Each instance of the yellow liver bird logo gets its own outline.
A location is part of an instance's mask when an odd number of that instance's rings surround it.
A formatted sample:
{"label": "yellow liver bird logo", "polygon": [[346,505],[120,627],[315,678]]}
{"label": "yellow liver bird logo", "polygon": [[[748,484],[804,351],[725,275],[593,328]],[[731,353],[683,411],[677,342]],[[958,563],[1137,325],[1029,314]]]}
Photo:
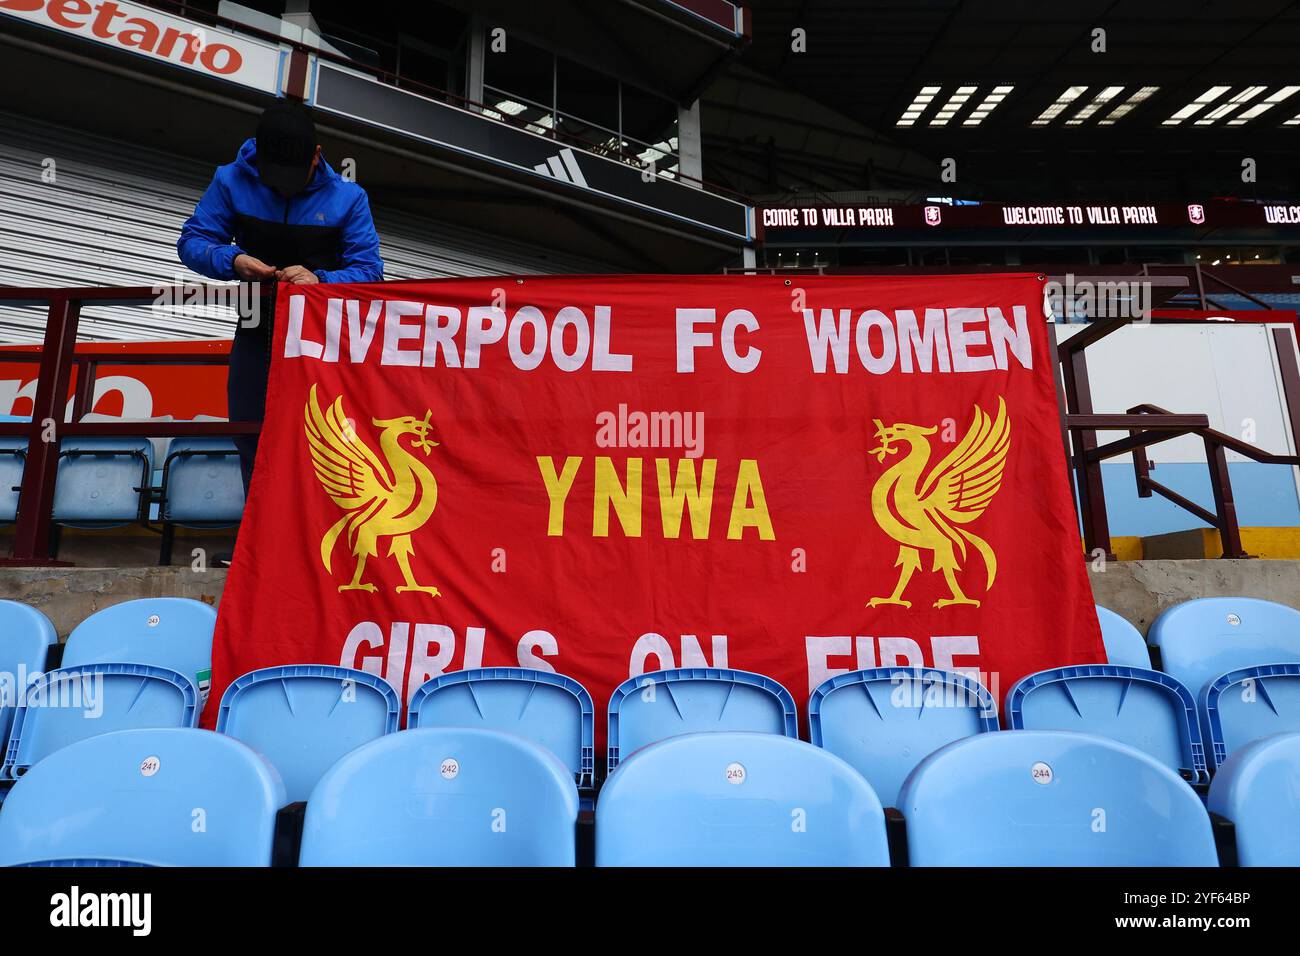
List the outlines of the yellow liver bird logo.
{"label": "yellow liver bird logo", "polygon": [[895,565],[901,571],[891,596],[871,598],[867,606],[892,605],[912,607],[902,594],[921,563],[921,551],[933,552],[932,570],[942,572],[951,594],[934,602],[934,607],[981,604],[963,593],[955,575],[967,558],[968,543],[981,556],[986,572],[985,592],[991,588],[997,572],[996,554],[987,542],[962,526],[981,517],[1000,487],[1010,443],[1010,426],[1003,399],[999,396],[996,416],[992,418],[976,405],[972,422],[964,438],[922,478],[931,454],[929,437],[938,429],[900,422],[885,427],[879,419],[874,419],[879,446],[869,450],[883,464],[886,457],[905,449],[905,455],[877,479],[871,494],[873,516],[882,530],[900,544]]}
{"label": "yellow liver bird logo", "polygon": [[425,525],[436,507],[437,486],[431,470],[399,442],[405,435],[417,436],[410,446],[427,456],[438,443],[429,439],[431,411],[422,420],[409,416],[385,420],[373,419],[371,424],[381,430],[378,440],[384,461],[361,439],[344,410],[341,395],[324,411],[317,400],[317,387],[312,385],[305,410],[305,431],[316,477],[328,495],[345,513],[322,537],[319,554],[326,570],[331,571],[332,552],[343,533],[356,561],[350,583],[338,587],[339,592],[354,590],[377,591],[376,585],[362,581],[366,560],[377,554],[379,538],[389,537],[387,556],[396,560],[404,580],[396,592],[422,592],[437,597],[438,588],[416,583],[409,561],[414,550],[411,535]]}

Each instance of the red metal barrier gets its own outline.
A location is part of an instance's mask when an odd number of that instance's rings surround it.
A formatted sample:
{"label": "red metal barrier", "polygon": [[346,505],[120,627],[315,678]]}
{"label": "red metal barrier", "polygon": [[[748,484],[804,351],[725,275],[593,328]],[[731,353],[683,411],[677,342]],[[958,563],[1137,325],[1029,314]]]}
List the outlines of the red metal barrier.
{"label": "red metal barrier", "polygon": [[[31,422],[0,423],[0,436],[26,436],[28,441],[14,542],[9,558],[0,558],[0,566],[44,566],[62,564],[50,556],[50,528],[61,439],[75,436],[186,437],[193,436],[226,437],[259,433],[260,422],[81,422],[92,395],[95,365],[121,361],[111,356],[76,355],[75,348],[81,308],[87,304],[152,306],[159,301],[184,301],[185,287],[136,287],[132,288],[0,288],[0,303],[12,306],[48,306],[48,315],[43,346],[39,354],[39,375]],[[207,365],[228,363],[228,355],[207,355],[178,352],[132,357],[133,364]],[[79,369],[71,423],[62,421],[74,367]],[[0,362],[33,363],[32,352],[0,353]]]}

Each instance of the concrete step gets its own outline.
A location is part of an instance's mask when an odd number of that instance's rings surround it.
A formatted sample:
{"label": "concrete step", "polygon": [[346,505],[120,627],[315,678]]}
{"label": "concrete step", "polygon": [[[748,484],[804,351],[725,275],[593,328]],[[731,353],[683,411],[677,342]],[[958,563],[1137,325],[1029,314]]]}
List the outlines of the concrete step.
{"label": "concrete step", "polygon": [[[1200,528],[1139,538],[1140,557],[1148,559],[1173,559],[1220,558],[1223,552],[1218,531],[1210,528]],[[1243,549],[1254,558],[1281,560],[1300,560],[1300,527],[1241,527],[1240,532]]]}

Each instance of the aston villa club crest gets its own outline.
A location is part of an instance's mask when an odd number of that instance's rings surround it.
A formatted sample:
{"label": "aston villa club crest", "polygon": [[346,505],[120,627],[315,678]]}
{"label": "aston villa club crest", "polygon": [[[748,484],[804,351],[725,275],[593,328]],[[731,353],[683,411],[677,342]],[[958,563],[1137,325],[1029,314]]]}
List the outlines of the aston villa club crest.
{"label": "aston villa club crest", "polygon": [[940,225],[942,217],[942,212],[941,207],[934,205],[929,205],[924,208],[924,218],[927,225],[932,226]]}
{"label": "aston villa club crest", "polygon": [[1200,204],[1188,204],[1187,211],[1189,221],[1193,224],[1199,225],[1205,223],[1205,213],[1204,206]]}

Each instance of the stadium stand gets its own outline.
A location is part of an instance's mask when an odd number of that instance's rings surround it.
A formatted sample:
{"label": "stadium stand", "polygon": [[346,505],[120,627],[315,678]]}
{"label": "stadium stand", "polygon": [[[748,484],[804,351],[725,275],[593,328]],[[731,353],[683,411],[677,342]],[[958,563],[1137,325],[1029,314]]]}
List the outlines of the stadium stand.
{"label": "stadium stand", "polygon": [[612,692],[608,708],[607,771],[612,773],[624,755],[669,736],[706,731],[754,731],[798,737],[797,710],[791,693],[769,677],[743,671],[721,668],[682,668],[650,672],[626,680]]}
{"label": "stadium stand", "polygon": [[[579,786],[594,782],[591,697],[568,676],[516,668],[485,668],[442,675],[418,689],[399,732],[400,700],[390,684],[370,673],[326,665],[292,665],[251,672],[234,680],[220,702],[216,733],[195,730],[199,693],[190,678],[152,659],[192,669],[207,661],[212,609],[192,600],[128,601],[93,614],[72,631],[62,668],[41,672],[57,646],[53,625],[38,611],[16,602],[0,601],[0,646],[12,672],[36,675],[16,712],[1,787],[11,788],[0,808],[0,861],[29,866],[277,865],[574,865],[578,853]],[[983,686],[954,671],[881,668],[838,675],[816,687],[808,703],[810,745],[795,739],[793,699],[764,675],[715,668],[657,672],[626,682],[608,709],[611,728],[629,714],[633,745],[607,777],[595,805],[595,860],[598,865],[890,865],[1098,865],[1215,865],[1213,833],[1191,783],[1205,782],[1195,710],[1188,690],[1161,671],[1111,664],[1067,666],[1027,676],[1007,693],[1007,731],[997,730],[996,703]],[[1208,789],[1208,808],[1228,826],[1221,851],[1227,864],[1295,865],[1300,841],[1294,808],[1300,733],[1295,732],[1300,664],[1271,664],[1233,670],[1206,685],[1202,710],[1213,728],[1217,771]],[[146,841],[133,848],[90,825],[52,826],[80,800],[102,831],[121,801],[154,800],[162,818],[190,798],[137,782],[150,756],[181,772],[179,790],[219,777],[232,777],[231,812],[252,816],[210,844]],[[248,765],[254,768],[199,776],[204,760]],[[279,811],[277,849],[256,833]],[[502,813],[510,820],[508,839],[493,827]],[[41,827],[24,822],[49,802]],[[142,809],[125,826],[144,826],[150,814]],[[249,787],[246,780],[268,775],[275,783]]]}
{"label": "stadium stand", "polygon": [[[277,812],[285,802],[284,787],[275,769],[249,747],[229,737],[197,729],[142,729],[97,735],[72,744],[47,757],[14,784],[0,811],[0,865],[54,861],[115,861],[174,866],[269,866]],[[196,826],[196,814],[202,814],[202,826]]]}
{"label": "stadium stand", "polygon": [[1103,736],[1132,746],[1165,764],[1190,783],[1205,784],[1209,778],[1195,701],[1191,693],[1178,681],[1168,675],[1145,668],[1109,664],[1103,665],[1079,665],[1045,670],[1024,677],[1008,691],[1005,710],[1009,729],[1075,731]]}
{"label": "stadium stand", "polygon": [[1108,663],[1141,668],[1151,668],[1150,654],[1145,641],[1140,633],[1129,621],[1112,611],[1099,605],[1096,608]]}
{"label": "stadium stand", "polygon": [[774,734],[735,732],[690,733],[651,744],[627,758],[609,778],[599,796],[596,812],[596,864],[600,866],[888,866],[889,860],[884,811],[872,787],[846,763],[824,749]]}
{"label": "stadium stand", "polygon": [[1300,866],[1300,744],[1300,733],[1283,733],[1255,740],[1234,751],[1219,768],[1210,787],[1207,804],[1210,811],[1234,823],[1237,863],[1241,866]]}
{"label": "stadium stand", "polygon": [[11,780],[24,775],[33,764],[59,748],[88,737],[117,730],[195,726],[210,682],[211,641],[216,615],[212,607],[189,599],[159,598],[124,602],[94,613],[74,628],[63,648],[62,666],[33,680],[15,713],[0,777]]}
{"label": "stadium stand", "polygon": [[898,805],[906,821],[909,859],[911,866],[1216,866],[1215,841],[1209,819],[1198,795],[1168,767],[1136,748],[1095,736],[1064,732],[1010,730],[971,737],[948,745],[924,759],[903,784]]}
{"label": "stadium stand", "polygon": [[1275,734],[1300,732],[1300,664],[1270,664],[1231,671],[1210,682],[1203,691],[1201,705],[1205,721],[1209,728],[1212,754],[1215,767],[1220,767],[1233,752],[1252,741]]}
{"label": "stadium stand", "polygon": [[921,759],[947,743],[975,734],[998,730],[997,705],[989,692],[977,682],[960,674],[935,669],[876,668],[834,676],[815,688],[808,703],[810,741],[845,760],[866,779],[886,806],[895,807],[900,786]]}
{"label": "stadium stand", "polygon": [[395,690],[381,678],[362,671],[330,665],[292,665],[261,669],[244,675],[232,682],[222,696],[215,730],[241,740],[269,759],[281,774],[290,801],[304,801],[325,772],[343,756],[363,744],[399,729],[400,701]]}
{"label": "stadium stand", "polygon": [[579,682],[565,676],[529,668],[483,668],[445,673],[426,682],[411,697],[406,726],[471,727],[508,732],[529,739],[551,751],[569,767],[579,788],[586,791],[594,786],[594,708],[591,696]]}
{"label": "stadium stand", "polygon": [[308,798],[299,861],[304,866],[573,866],[575,862],[575,830],[578,813],[578,792],[571,773],[555,755],[525,739],[498,731],[465,728],[421,728],[381,737],[348,754],[327,771]]}
{"label": "stadium stand", "polygon": [[[440,0],[414,5],[297,0],[0,0],[0,221],[0,433],[0,591],[33,603],[0,600],[0,865],[20,867],[1300,866],[1300,164],[1295,163],[1300,3],[1174,4],[793,3],[770,0]],[[330,908],[328,879],[293,878],[315,905],[297,908],[255,878],[157,898],[159,918],[197,936],[216,923],[255,941],[241,888],[266,893],[289,941],[438,919],[434,946],[518,923],[531,937],[600,942],[591,913],[612,912],[623,940],[650,925],[654,947],[695,936],[676,917],[689,888],[630,895],[612,873],[613,908],[556,881],[562,905],[461,880],[493,913],[485,920],[416,873],[366,885],[344,872],[346,904]],[[868,946],[914,902],[932,922],[970,909],[981,934],[1032,946],[1158,907],[1062,879],[1004,882],[966,871],[912,892],[853,890]],[[727,946],[773,919],[717,878],[703,896]],[[254,120],[272,103],[299,120],[300,168],[273,186],[291,145]],[[229,562],[246,503],[239,455],[262,435],[258,501]],[[799,916],[810,946],[831,896],[817,886]],[[54,917],[13,894],[4,928]],[[217,600],[222,603],[221,700],[210,700]],[[195,567],[170,568],[178,542]],[[1178,889],[1217,890],[1194,873]],[[184,896],[208,912],[183,920]]]}
{"label": "stadium stand", "polygon": [[1160,653],[1160,669],[1177,679],[1198,697],[1208,682],[1229,671],[1262,664],[1300,662],[1300,611],[1274,602],[1249,598],[1218,597],[1197,599],[1181,603],[1162,612],[1151,625],[1148,643]]}

